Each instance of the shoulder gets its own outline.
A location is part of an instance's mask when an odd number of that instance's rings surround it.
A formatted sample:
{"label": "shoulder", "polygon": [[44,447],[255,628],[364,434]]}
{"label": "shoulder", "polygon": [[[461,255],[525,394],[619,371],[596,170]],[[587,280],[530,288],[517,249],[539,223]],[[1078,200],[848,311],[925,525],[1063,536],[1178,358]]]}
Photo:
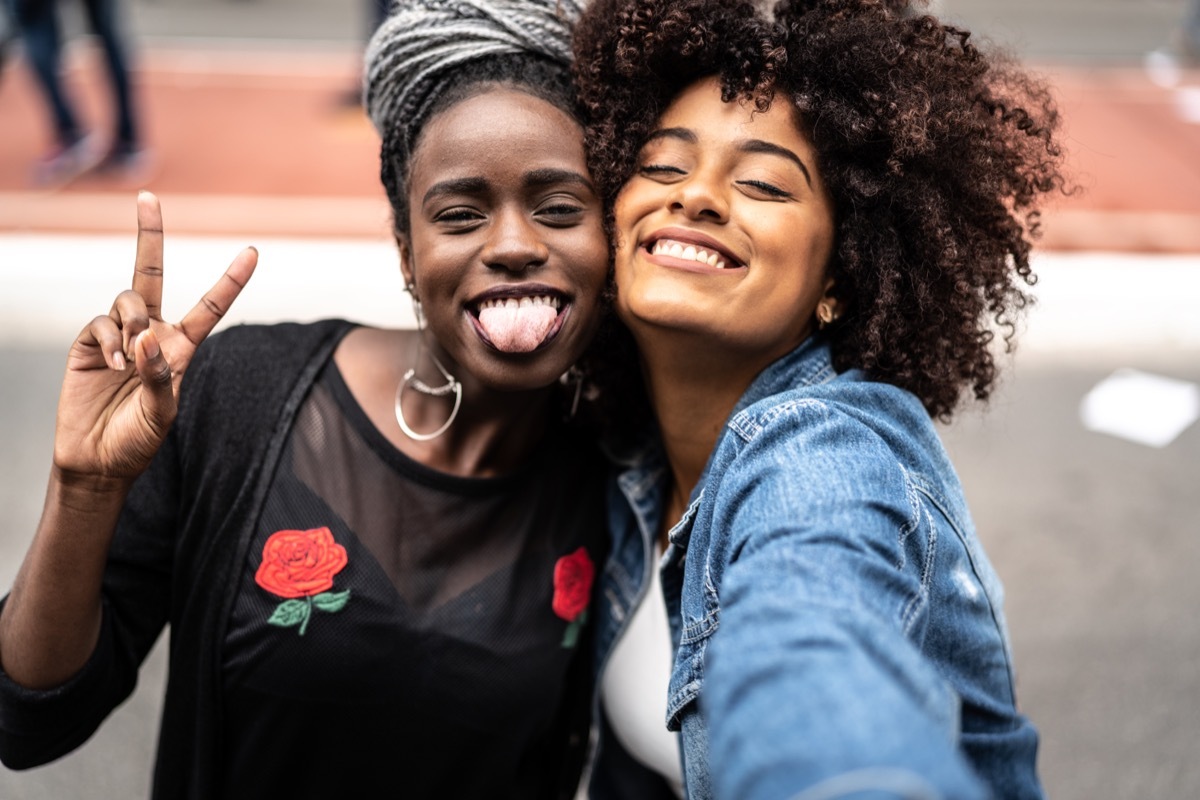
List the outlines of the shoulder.
{"label": "shoulder", "polygon": [[932,422],[916,397],[909,392],[889,384],[844,375],[828,382],[786,390],[769,396],[736,413],[728,423],[729,430],[740,442],[749,443],[764,440],[779,446],[796,441],[808,444],[816,443],[833,451],[873,445],[890,449],[925,443],[936,434]]}
{"label": "shoulder", "polygon": [[270,357],[273,364],[285,364],[304,359],[323,343],[339,337],[353,327],[353,323],[338,318],[309,323],[297,323],[291,322],[267,325],[251,324],[233,326],[211,336],[202,344],[196,358],[214,361],[219,355],[220,361]]}
{"label": "shoulder", "polygon": [[343,320],[325,320],[308,324],[244,325],[231,327],[209,337],[198,349],[184,377],[180,405],[180,419],[186,420],[197,414],[213,421],[230,414],[255,416],[259,413],[269,413],[281,403],[301,377],[324,363],[338,341],[354,325]]}
{"label": "shoulder", "polygon": [[931,496],[951,517],[965,513],[959,481],[935,427],[919,400],[907,391],[885,383],[840,377],[827,383],[784,391],[760,401],[733,416],[713,468],[724,495],[757,486],[770,492],[777,502],[784,497],[799,510],[836,503],[873,507],[890,507],[907,516],[921,503],[920,495]]}
{"label": "shoulder", "polygon": [[332,345],[354,325],[344,320],[323,320],[311,323],[283,323],[271,325],[240,325],[228,328],[211,336],[201,344],[189,368],[188,379],[192,382],[218,380],[224,377],[244,378],[282,376],[300,368],[327,345]]}
{"label": "shoulder", "polygon": [[775,487],[799,499],[833,494],[866,497],[889,490],[901,497],[909,493],[913,475],[940,474],[950,469],[932,422],[915,396],[889,384],[840,377],[825,383],[782,391],[759,401],[733,415],[711,467],[727,487],[729,481]]}

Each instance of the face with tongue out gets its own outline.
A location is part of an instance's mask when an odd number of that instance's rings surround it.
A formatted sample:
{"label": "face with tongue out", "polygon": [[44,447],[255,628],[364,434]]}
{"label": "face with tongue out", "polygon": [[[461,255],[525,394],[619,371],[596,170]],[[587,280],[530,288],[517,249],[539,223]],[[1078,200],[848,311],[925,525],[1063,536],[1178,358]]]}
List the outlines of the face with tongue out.
{"label": "face with tongue out", "polygon": [[581,128],[569,115],[548,102],[513,88],[497,86],[461,101],[430,119],[415,148],[409,182],[410,218],[408,232],[398,236],[405,275],[420,300],[427,324],[426,339],[453,374],[466,383],[473,379],[490,388],[510,391],[549,386],[581,356],[599,321],[601,292],[607,275],[608,249],[601,222],[601,209],[586,166]]}

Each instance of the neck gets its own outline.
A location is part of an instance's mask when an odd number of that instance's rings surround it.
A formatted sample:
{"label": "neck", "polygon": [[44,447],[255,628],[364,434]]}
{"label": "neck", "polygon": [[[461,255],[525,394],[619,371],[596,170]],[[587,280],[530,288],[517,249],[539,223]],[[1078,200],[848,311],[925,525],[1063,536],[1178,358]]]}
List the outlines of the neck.
{"label": "neck", "polygon": [[644,336],[637,336],[642,368],[651,404],[657,420],[672,478],[672,485],[664,519],[664,527],[672,526],[686,509],[688,500],[733,409],[760,369],[742,354],[723,353],[701,338],[656,330]]}
{"label": "neck", "polygon": [[[484,385],[462,370],[457,371],[439,354],[442,361],[462,384],[462,400],[458,414],[444,433],[428,441],[413,440],[401,433],[400,448],[412,457],[437,470],[466,477],[490,477],[514,471],[529,459],[542,441],[551,414],[558,413],[554,406],[554,389],[550,387],[521,391],[499,391]],[[454,407],[454,394],[436,397],[413,390],[411,384],[405,390],[402,397],[404,416],[410,427],[421,432],[437,430],[449,417]],[[442,386],[446,381],[426,351],[417,370],[417,376],[430,386]]]}
{"label": "neck", "polygon": [[[447,382],[425,352],[416,366],[415,332],[359,328],[347,336],[335,357],[345,382],[376,428],[405,455],[435,470],[463,477],[491,477],[512,472],[527,461],[543,440],[549,420],[558,412],[554,386],[526,391],[501,392],[481,384],[438,353],[449,371],[462,382],[463,399],[457,416],[443,434],[425,442],[404,435],[395,418],[396,390],[406,370],[415,366],[417,377],[431,387],[440,387]],[[436,398],[414,390],[409,385],[402,396],[404,418],[409,427],[420,434],[435,431],[448,420],[454,406],[454,393]]]}
{"label": "neck", "polygon": [[[470,390],[464,381],[463,399],[459,413],[445,434],[425,442],[408,439],[402,450],[433,469],[465,477],[492,477],[508,473],[518,468],[530,458],[544,438],[549,415],[555,412],[551,389],[517,392],[497,392],[485,389]],[[433,430],[448,418],[453,402],[419,395],[405,391],[404,410],[407,419],[411,410],[431,421],[425,429]]]}

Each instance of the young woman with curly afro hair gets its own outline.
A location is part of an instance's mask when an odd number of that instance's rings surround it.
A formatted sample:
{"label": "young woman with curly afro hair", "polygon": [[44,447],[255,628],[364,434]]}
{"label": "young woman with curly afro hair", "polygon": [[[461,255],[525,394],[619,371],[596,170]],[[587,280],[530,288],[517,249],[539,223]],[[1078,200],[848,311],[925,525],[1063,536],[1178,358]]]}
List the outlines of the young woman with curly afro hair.
{"label": "young woman with curly afro hair", "polygon": [[968,32],[943,23],[902,0],[784,0],[769,13],[741,0],[594,0],[575,33],[576,69],[590,152],[615,242],[615,306],[622,331],[610,337],[614,364],[623,362],[622,335],[636,346],[637,392],[610,382],[606,390],[629,410],[648,402],[657,426],[617,480],[610,511],[614,554],[601,579],[598,642],[600,740],[592,774],[592,797],[784,798],[871,797],[1040,798],[1034,727],[1017,710],[1000,586],[975,533],[958,480],[932,422],[949,419],[965,396],[986,401],[997,379],[996,347],[1010,348],[1019,314],[1029,303],[1031,241],[1038,235],[1038,202],[1064,187],[1055,108],[1047,88],[1002,56],[976,47]]}

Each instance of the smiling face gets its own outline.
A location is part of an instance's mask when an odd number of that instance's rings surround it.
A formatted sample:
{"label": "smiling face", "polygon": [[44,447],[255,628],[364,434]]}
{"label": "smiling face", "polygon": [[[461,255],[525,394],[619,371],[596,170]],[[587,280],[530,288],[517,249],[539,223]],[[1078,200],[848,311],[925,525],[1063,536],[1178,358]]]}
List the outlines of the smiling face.
{"label": "smiling face", "polygon": [[608,254],[599,204],[587,170],[581,128],[571,117],[548,102],[515,89],[496,87],[457,103],[431,119],[424,128],[412,160],[408,186],[410,207],[409,234],[399,237],[405,277],[422,303],[430,344],[438,348],[447,368],[461,379],[474,378],[488,387],[504,390],[534,389],[550,385],[579,358],[598,325]]}
{"label": "smiling face", "polygon": [[707,353],[729,352],[757,370],[799,345],[814,329],[814,310],[829,286],[825,271],[834,245],[832,204],[816,167],[815,153],[786,102],[778,101],[765,113],[738,102],[722,103],[718,80],[709,77],[690,86],[677,96],[642,149],[635,174],[626,184],[616,200],[618,313],[644,348],[665,331],[693,334]]}

